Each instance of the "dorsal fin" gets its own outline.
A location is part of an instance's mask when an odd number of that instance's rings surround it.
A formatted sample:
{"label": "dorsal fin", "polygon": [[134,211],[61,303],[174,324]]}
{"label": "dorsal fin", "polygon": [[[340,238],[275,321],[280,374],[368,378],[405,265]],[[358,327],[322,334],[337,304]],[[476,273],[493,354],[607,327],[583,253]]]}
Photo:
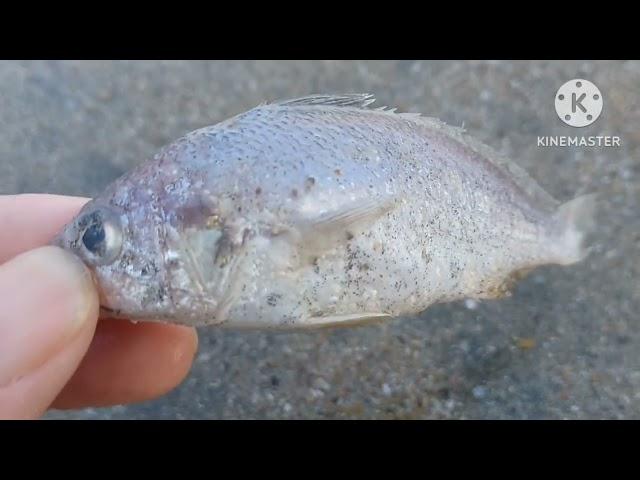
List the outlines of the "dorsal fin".
{"label": "dorsal fin", "polygon": [[329,106],[361,108],[377,114],[390,115],[409,121],[417,122],[433,130],[437,130],[465,146],[484,158],[507,175],[541,207],[553,211],[560,203],[547,193],[525,170],[490,147],[467,134],[464,129],[449,125],[435,118],[423,116],[419,113],[397,113],[395,108],[385,106],[373,109],[366,108],[376,100],[373,94],[363,93],[324,95],[320,94],[307,96],[273,103],[272,105],[285,106]]}
{"label": "dorsal fin", "polygon": [[376,101],[372,94],[364,93],[353,93],[355,94],[325,95],[317,94],[298,98],[279,101],[273,103],[274,105],[285,106],[323,105],[330,106],[348,106],[358,108],[364,108]]}
{"label": "dorsal fin", "polygon": [[[534,200],[539,207],[553,212],[558,207],[560,203],[541,187],[524,169],[514,162],[499,153],[491,147],[483,143],[466,133],[464,129],[449,125],[437,119],[411,114],[410,119],[421,123],[434,130],[437,130],[462,144],[488,161],[510,177],[520,188]],[[406,114],[398,114],[403,116]]]}

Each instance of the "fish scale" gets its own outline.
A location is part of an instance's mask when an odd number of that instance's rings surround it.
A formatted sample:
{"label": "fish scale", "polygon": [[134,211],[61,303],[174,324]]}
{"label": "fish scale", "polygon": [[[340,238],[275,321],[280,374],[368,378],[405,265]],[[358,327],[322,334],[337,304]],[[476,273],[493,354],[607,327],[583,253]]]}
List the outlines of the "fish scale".
{"label": "fish scale", "polygon": [[[158,151],[155,156],[118,179],[88,204],[53,242],[78,254],[93,271],[101,293],[101,303],[110,315],[199,326],[208,325],[243,328],[312,328],[369,322],[419,313],[433,304],[467,298],[496,299],[508,294],[509,288],[523,273],[545,264],[568,265],[582,260],[589,253],[584,244],[593,205],[593,195],[585,195],[561,205],[515,164],[457,129],[423,116],[370,107],[374,97],[367,94],[318,95],[261,105],[220,123],[193,131]],[[99,259],[81,242],[86,217],[97,211],[116,224],[134,226],[118,238],[105,238],[109,259]],[[152,265],[154,274],[141,275]]]}

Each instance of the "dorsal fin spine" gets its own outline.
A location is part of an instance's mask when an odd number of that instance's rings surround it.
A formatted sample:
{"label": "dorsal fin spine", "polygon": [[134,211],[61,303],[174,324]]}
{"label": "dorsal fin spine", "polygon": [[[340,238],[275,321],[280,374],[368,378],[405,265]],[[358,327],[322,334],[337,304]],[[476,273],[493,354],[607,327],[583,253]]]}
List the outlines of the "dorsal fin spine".
{"label": "dorsal fin spine", "polygon": [[374,95],[367,93],[354,93],[352,94],[330,95],[311,95],[303,97],[273,102],[272,105],[283,106],[325,105],[330,106],[340,106],[360,108],[365,108],[376,101]]}

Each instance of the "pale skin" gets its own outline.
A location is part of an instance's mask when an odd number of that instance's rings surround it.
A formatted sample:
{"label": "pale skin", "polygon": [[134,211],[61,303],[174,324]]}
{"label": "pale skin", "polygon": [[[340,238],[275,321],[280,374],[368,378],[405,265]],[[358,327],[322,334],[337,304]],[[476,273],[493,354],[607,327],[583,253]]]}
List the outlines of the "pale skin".
{"label": "pale skin", "polygon": [[133,323],[127,320],[100,318],[97,292],[86,267],[70,254],[47,244],[56,233],[75,216],[88,199],[75,197],[32,194],[0,196],[0,419],[38,419],[50,409],[75,409],[135,403],[163,396],[182,382],[189,371],[197,350],[197,334],[193,328],[155,323]]}

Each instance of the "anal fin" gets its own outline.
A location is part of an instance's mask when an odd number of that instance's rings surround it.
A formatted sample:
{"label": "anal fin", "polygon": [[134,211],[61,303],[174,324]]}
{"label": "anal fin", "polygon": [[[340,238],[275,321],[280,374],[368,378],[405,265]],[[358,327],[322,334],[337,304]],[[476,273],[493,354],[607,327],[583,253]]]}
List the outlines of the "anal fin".
{"label": "anal fin", "polygon": [[505,276],[498,279],[491,284],[489,288],[475,298],[482,299],[486,299],[495,300],[507,298],[512,296],[512,292],[519,282],[524,279],[533,271],[534,267],[525,267],[518,269],[511,272]]}
{"label": "anal fin", "polygon": [[301,327],[308,328],[343,328],[381,323],[393,317],[386,313],[364,312],[365,313],[345,314],[341,315],[321,316],[310,317],[304,320],[300,325]]}

